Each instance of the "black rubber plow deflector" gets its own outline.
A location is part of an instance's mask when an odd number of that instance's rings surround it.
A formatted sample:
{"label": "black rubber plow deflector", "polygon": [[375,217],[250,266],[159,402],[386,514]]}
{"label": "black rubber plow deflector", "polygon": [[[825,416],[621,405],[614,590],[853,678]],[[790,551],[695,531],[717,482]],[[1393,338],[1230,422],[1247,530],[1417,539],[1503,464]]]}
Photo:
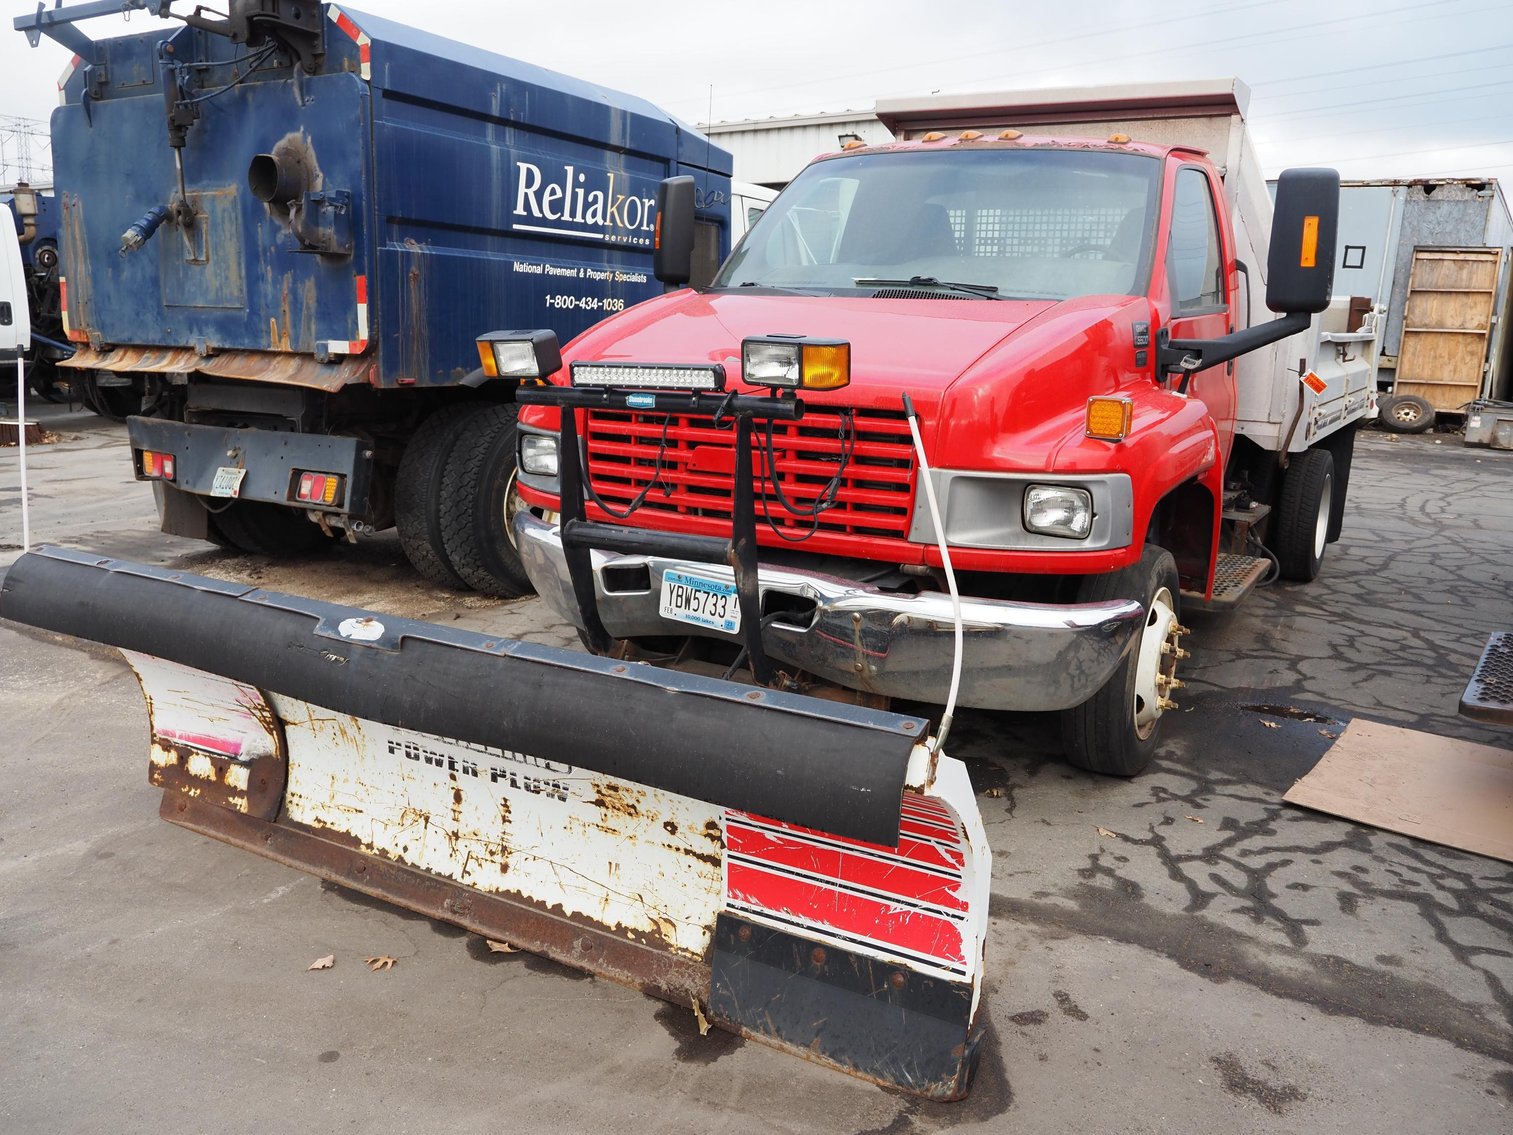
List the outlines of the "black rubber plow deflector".
{"label": "black rubber plow deflector", "polygon": [[[167,660],[377,723],[531,754],[712,803],[879,844],[897,845],[906,764],[913,746],[928,730],[924,720],[424,623],[64,549],[45,548],[17,559],[0,586],[0,617]],[[345,619],[376,619],[383,631],[373,642],[352,641],[337,631]]]}

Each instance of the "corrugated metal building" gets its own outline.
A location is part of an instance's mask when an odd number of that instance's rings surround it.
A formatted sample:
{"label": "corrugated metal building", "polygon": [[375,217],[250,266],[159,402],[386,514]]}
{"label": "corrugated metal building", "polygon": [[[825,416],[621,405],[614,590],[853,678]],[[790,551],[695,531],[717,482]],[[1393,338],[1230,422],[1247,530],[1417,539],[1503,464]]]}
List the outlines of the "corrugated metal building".
{"label": "corrugated metal building", "polygon": [[699,128],[734,156],[734,179],[780,189],[816,156],[841,149],[849,141],[859,139],[869,144],[891,141],[893,136],[877,119],[870,110],[700,124]]}

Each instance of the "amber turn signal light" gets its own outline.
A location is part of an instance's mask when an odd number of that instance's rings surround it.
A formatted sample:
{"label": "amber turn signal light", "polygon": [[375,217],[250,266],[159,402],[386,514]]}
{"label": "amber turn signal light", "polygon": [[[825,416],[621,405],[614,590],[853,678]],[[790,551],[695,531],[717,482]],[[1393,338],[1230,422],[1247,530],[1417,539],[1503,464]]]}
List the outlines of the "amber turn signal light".
{"label": "amber turn signal light", "polygon": [[1087,436],[1104,440],[1116,441],[1123,440],[1130,432],[1133,408],[1132,401],[1128,398],[1092,397],[1087,404],[1085,431]]}

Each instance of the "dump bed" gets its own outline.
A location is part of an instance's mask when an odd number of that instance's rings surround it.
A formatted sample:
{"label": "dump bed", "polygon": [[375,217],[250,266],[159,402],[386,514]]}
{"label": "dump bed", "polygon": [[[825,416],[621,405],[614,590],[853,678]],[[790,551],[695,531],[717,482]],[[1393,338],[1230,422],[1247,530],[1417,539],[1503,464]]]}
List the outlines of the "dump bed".
{"label": "dump bed", "polygon": [[[125,371],[198,371],[222,377],[271,378],[330,389],[354,380],[383,387],[453,383],[477,365],[474,336],[496,327],[548,326],[567,338],[611,312],[661,292],[650,265],[656,183],[665,177],[690,173],[707,201],[728,199],[730,158],[687,127],[645,101],[375,17],[326,5],[312,56],[313,74],[290,57],[191,26],[101,41],[90,60],[77,57],[53,120],[53,152],[63,215],[71,338],[89,344],[76,365]],[[180,153],[192,225],[165,224],[135,251],[122,252],[122,234],[153,210],[172,203],[180,188],[164,86],[174,86],[187,123]],[[708,260],[728,246],[728,205],[703,213]],[[260,154],[268,201],[248,188]]]}

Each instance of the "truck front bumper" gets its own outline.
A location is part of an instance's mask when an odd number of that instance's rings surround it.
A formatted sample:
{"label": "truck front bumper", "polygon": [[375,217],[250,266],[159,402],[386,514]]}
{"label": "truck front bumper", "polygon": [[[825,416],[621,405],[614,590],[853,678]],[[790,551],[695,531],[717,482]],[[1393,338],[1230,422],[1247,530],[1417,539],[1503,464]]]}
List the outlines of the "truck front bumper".
{"label": "truck front bumper", "polygon": [[[803,610],[768,616],[763,629],[763,647],[772,658],[844,687],[910,700],[943,703],[948,695],[954,647],[953,605],[949,595],[937,592],[902,594],[816,572],[764,564],[758,569],[761,596],[777,592],[804,600]],[[959,702],[965,706],[1014,711],[1059,710],[1079,705],[1106,684],[1136,640],[1145,620],[1145,608],[1136,600],[1060,605],[963,598],[964,652]],[[666,619],[659,614],[661,581],[666,570],[687,570],[712,579],[735,580],[731,567],[667,556],[616,554],[594,549],[591,555],[598,614],[606,630],[616,638],[695,634],[738,643],[738,637]],[[536,590],[561,616],[583,629],[558,527],[522,509],[513,520],[520,557]]]}

